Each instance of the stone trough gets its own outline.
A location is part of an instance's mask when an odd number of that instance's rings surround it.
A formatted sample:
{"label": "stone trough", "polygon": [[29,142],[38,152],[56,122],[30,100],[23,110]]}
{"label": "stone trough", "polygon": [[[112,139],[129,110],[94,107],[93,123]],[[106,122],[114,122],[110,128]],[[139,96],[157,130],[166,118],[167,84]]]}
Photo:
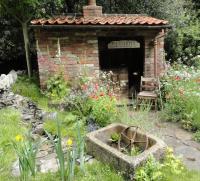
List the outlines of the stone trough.
{"label": "stone trough", "polygon": [[[155,136],[144,133],[138,129],[135,139],[139,141],[137,146],[138,146],[142,148],[147,147],[141,153],[136,156],[130,156],[122,152],[118,149],[111,146],[110,139],[112,134],[115,133],[119,133],[119,134],[128,127],[127,125],[115,123],[101,129],[92,132],[87,134],[86,137],[86,144],[87,152],[91,155],[93,156],[100,161],[105,162],[103,163],[109,164],[126,175],[134,175],[134,170],[148,159],[149,156],[152,155],[158,160],[163,158],[166,147],[166,145],[163,141],[156,137]],[[127,136],[129,137],[134,134],[136,130],[132,128],[131,128],[127,130]],[[148,138],[148,144],[147,146],[146,142]]]}

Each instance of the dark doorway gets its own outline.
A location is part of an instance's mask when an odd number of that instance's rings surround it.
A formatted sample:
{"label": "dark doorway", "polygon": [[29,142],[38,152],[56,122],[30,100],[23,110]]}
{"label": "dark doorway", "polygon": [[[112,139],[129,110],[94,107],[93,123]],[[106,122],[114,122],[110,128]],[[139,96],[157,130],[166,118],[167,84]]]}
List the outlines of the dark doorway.
{"label": "dark doorway", "polygon": [[[137,37],[137,38],[105,38],[99,38],[99,54],[100,66],[101,70],[109,71],[110,70],[115,72],[117,71],[119,72],[123,70],[123,74],[122,79],[126,77],[127,77],[127,88],[130,96],[131,92],[138,92],[140,88],[140,79],[143,74],[144,60],[144,42],[142,38],[141,37]],[[127,70],[127,76],[123,75],[125,74],[125,70]]]}

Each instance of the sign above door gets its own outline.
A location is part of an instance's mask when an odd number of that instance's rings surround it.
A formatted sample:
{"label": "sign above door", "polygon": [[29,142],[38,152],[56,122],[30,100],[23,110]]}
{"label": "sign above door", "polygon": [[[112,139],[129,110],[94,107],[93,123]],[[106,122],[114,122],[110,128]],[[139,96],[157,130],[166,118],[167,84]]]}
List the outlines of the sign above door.
{"label": "sign above door", "polygon": [[118,41],[111,41],[108,45],[108,49],[117,49],[132,48],[140,48],[140,43],[134,40],[120,40]]}

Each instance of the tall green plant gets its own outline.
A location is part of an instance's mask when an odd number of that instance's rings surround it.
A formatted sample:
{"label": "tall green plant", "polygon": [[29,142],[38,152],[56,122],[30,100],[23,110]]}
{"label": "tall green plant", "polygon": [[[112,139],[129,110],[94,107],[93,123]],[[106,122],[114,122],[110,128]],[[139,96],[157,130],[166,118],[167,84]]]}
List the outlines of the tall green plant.
{"label": "tall green plant", "polygon": [[75,163],[78,156],[79,154],[81,161],[81,169],[84,170],[84,140],[81,136],[80,131],[80,126],[78,122],[77,125],[77,142],[76,146],[73,142],[71,138],[67,139],[66,144],[67,151],[66,152],[66,160],[65,157],[62,145],[61,126],[61,122],[57,119],[56,118],[57,128],[56,137],[55,141],[52,136],[48,133],[47,132],[48,136],[54,145],[55,150],[59,161],[59,165],[61,178],[62,181],[71,181],[73,180],[75,175],[74,170],[75,172]]}
{"label": "tall green plant", "polygon": [[61,178],[62,181],[65,181],[65,163],[64,154],[62,146],[61,130],[61,124],[59,120],[57,118],[56,120],[57,130],[56,134],[57,132],[57,138],[54,140],[52,136],[48,133],[47,134],[51,141],[54,145],[55,150],[58,158],[59,164],[59,166]]}
{"label": "tall green plant", "polygon": [[23,181],[27,181],[29,180],[29,176],[31,175],[35,177],[36,173],[36,155],[38,151],[39,143],[40,142],[34,142],[31,137],[29,132],[29,134],[25,137],[21,135],[17,135],[15,138],[15,141],[12,141],[12,144],[15,151],[17,155],[19,160],[20,178]]}

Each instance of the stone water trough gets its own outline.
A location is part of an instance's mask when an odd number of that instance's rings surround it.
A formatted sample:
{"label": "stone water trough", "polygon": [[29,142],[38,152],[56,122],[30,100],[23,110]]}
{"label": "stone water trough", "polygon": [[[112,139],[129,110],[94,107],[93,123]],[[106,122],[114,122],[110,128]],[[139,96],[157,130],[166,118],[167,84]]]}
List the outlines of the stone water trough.
{"label": "stone water trough", "polygon": [[[130,128],[124,124],[120,124],[116,123],[95,131],[91,132],[86,135],[86,144],[87,152],[94,157],[100,161],[105,162],[103,163],[109,164],[126,175],[133,175],[135,169],[147,160],[150,155],[152,155],[158,160],[163,158],[165,150],[167,146],[163,141],[156,137],[148,134],[144,133],[138,129],[131,127]],[[115,133],[121,134],[122,130],[126,130],[126,136],[131,139],[134,136],[135,143],[134,144],[141,148],[143,151],[136,156],[130,156],[120,151],[118,147],[113,147],[110,139],[112,134]],[[127,139],[124,139],[121,135],[121,142],[120,144],[124,142],[125,145],[127,145]]]}

